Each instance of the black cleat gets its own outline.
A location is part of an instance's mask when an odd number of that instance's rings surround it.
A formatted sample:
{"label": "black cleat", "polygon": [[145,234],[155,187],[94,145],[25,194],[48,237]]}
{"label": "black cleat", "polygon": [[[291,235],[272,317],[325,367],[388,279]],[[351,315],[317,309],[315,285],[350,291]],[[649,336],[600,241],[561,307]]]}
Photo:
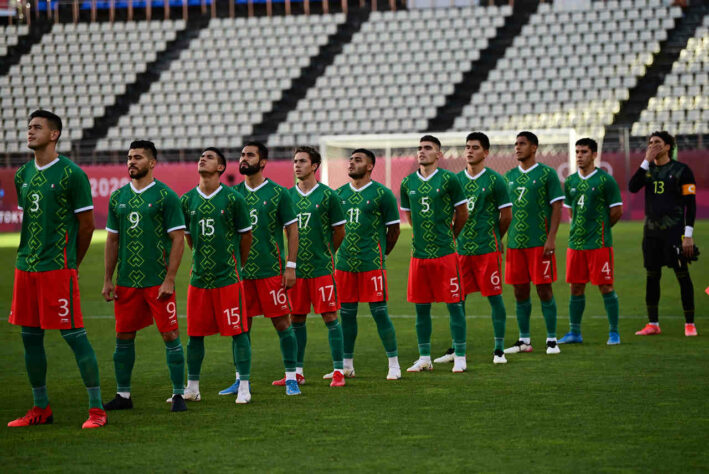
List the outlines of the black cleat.
{"label": "black cleat", "polygon": [[132,397],[126,398],[123,397],[118,394],[117,393],[114,399],[104,404],[104,410],[108,411],[117,410],[124,410],[133,408]]}
{"label": "black cleat", "polygon": [[182,395],[178,394],[172,396],[172,406],[171,411],[174,412],[178,412],[185,411],[187,410],[187,406],[185,401]]}

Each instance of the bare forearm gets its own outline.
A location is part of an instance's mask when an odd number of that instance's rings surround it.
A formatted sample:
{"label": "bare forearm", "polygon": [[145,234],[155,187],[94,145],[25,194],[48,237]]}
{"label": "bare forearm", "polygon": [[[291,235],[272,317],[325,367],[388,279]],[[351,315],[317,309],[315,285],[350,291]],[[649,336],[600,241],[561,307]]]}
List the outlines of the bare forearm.
{"label": "bare forearm", "polygon": [[468,217],[467,204],[462,204],[457,206],[455,210],[455,215],[453,225],[453,229],[454,237],[457,238],[463,228]]}
{"label": "bare forearm", "polygon": [[287,257],[288,261],[293,262],[297,262],[297,257],[299,242],[299,236],[296,224],[293,223],[286,227],[286,233],[288,249],[288,253]]}
{"label": "bare forearm", "polygon": [[622,206],[615,206],[610,209],[610,214],[609,219],[611,227],[615,225],[620,219],[622,215],[623,211],[623,210]]}
{"label": "bare forearm", "polygon": [[548,238],[555,240],[558,230],[560,224],[561,216],[561,208],[562,206],[561,201],[557,201],[552,204],[552,211],[550,219],[550,223],[548,235]]}
{"label": "bare forearm", "polygon": [[400,224],[393,224],[388,226],[387,225],[386,241],[386,245],[385,254],[389,255],[395,246],[398,239],[400,235]]}
{"label": "bare forearm", "polygon": [[184,236],[182,232],[180,232],[179,238],[172,238],[172,247],[170,252],[167,271],[165,279],[167,280],[174,281],[181,261],[184,249]]}
{"label": "bare forearm", "polygon": [[90,246],[94,229],[93,211],[87,211],[79,214],[77,217],[79,222],[79,226],[77,234],[77,268],[83,260]]}
{"label": "bare forearm", "polygon": [[333,228],[333,248],[336,253],[341,244],[344,239],[345,234],[344,225],[339,225]]}
{"label": "bare forearm", "polygon": [[240,245],[240,253],[242,267],[245,264],[248,258],[252,242],[252,235],[251,231],[241,234]]}
{"label": "bare forearm", "polygon": [[500,210],[500,219],[499,224],[500,234],[500,238],[504,237],[508,230],[512,219],[511,206]]}
{"label": "bare forearm", "polygon": [[106,242],[104,254],[104,265],[105,269],[104,278],[105,281],[111,281],[115,270],[118,258],[118,238],[116,234],[109,233]]}

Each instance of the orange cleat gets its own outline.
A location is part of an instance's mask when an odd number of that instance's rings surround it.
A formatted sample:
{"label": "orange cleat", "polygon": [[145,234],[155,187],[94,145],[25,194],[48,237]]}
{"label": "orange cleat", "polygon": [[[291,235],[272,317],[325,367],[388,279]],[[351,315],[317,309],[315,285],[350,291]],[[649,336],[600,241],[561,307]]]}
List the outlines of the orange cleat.
{"label": "orange cleat", "polygon": [[636,332],[635,331],[635,335],[642,335],[640,336],[652,335],[661,334],[661,332],[659,324],[656,325],[648,323],[649,324],[646,324],[644,328]]}
{"label": "orange cleat", "polygon": [[95,408],[91,408],[89,411],[89,418],[82,424],[82,429],[87,429],[98,428],[107,425],[107,417],[106,413],[103,409]]}
{"label": "orange cleat", "polygon": [[27,414],[22,417],[8,423],[8,427],[23,427],[42,424],[49,424],[53,423],[53,414],[49,404],[46,408],[42,408],[35,406],[27,412]]}
{"label": "orange cleat", "polygon": [[[274,386],[284,386],[286,385],[286,381],[285,377],[281,379],[273,381],[272,384]],[[304,376],[300,374],[296,374],[296,378],[298,385],[303,385],[305,384],[305,380]]]}
{"label": "orange cleat", "polygon": [[698,336],[697,330],[695,324],[693,323],[688,323],[686,324],[685,325],[685,336],[689,337],[692,336]]}
{"label": "orange cleat", "polygon": [[332,382],[330,383],[330,387],[341,387],[345,386],[345,377],[342,371],[335,370],[332,377]]}

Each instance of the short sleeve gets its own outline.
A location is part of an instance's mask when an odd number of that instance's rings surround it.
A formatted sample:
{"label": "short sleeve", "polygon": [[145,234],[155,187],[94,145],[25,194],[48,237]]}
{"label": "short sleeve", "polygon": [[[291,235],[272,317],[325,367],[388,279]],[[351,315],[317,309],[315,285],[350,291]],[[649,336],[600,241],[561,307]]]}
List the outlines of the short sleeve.
{"label": "short sleeve", "polygon": [[565,196],[564,201],[564,206],[568,208],[572,208],[573,204],[572,199],[570,192],[571,187],[572,187],[571,181],[568,177],[564,184],[564,192]]}
{"label": "short sleeve", "polygon": [[512,204],[509,195],[508,186],[504,178],[501,177],[495,180],[494,193],[498,209],[512,206]]}
{"label": "short sleeve", "polygon": [[244,233],[250,231],[252,228],[245,199],[237,192],[234,193],[236,198],[234,208],[234,216],[233,216],[236,226],[236,228],[239,233]]}
{"label": "short sleeve", "polygon": [[25,168],[21,168],[16,172],[14,180],[17,198],[17,205],[19,209],[23,209],[24,205],[22,198],[21,190],[23,181],[22,176],[22,172]]}
{"label": "short sleeve", "polygon": [[72,208],[74,213],[80,213],[94,209],[91,192],[91,187],[87,176],[82,170],[78,169],[73,171],[71,177],[70,200],[71,198]]}
{"label": "short sleeve", "polygon": [[385,225],[389,225],[399,223],[400,219],[399,212],[397,208],[397,204],[396,199],[392,191],[384,186],[384,193],[382,197],[381,207],[382,213],[384,220]]}
{"label": "short sleeve", "polygon": [[622,205],[622,199],[619,187],[616,181],[612,176],[608,175],[606,185],[604,190],[606,199],[609,207],[613,207],[617,206]]}
{"label": "short sleeve", "polygon": [[332,226],[341,225],[346,222],[344,211],[335,191],[331,191],[329,195],[329,213],[330,221]]}
{"label": "short sleeve", "polygon": [[680,188],[681,195],[685,196],[690,195],[696,195],[696,182],[693,173],[689,167],[685,166],[683,171],[679,179]]}
{"label": "short sleeve", "polygon": [[297,220],[296,213],[295,213],[293,201],[288,191],[282,188],[279,195],[278,208],[278,216],[283,227],[291,224]]}
{"label": "short sleeve", "polygon": [[410,211],[410,205],[408,191],[408,178],[404,178],[400,186],[400,198],[401,204],[400,209],[406,211]]}
{"label": "short sleeve", "polygon": [[552,168],[550,168],[550,172],[546,183],[547,191],[549,198],[549,202],[550,204],[564,198],[564,194],[561,188],[561,184],[557,172]]}
{"label": "short sleeve", "polygon": [[178,196],[174,191],[168,190],[163,210],[166,232],[169,233],[176,230],[185,229],[185,221]]}
{"label": "short sleeve", "polygon": [[112,193],[109,200],[107,221],[106,228],[107,231],[113,233],[118,233],[120,229],[118,216],[116,212],[117,206],[118,196],[120,191],[117,190]]}
{"label": "short sleeve", "polygon": [[186,228],[186,233],[189,234],[190,225],[189,210],[189,197],[187,192],[180,199],[181,208]]}
{"label": "short sleeve", "polygon": [[453,174],[448,182],[448,191],[451,197],[452,201],[456,207],[468,201],[464,194],[463,189],[458,178]]}

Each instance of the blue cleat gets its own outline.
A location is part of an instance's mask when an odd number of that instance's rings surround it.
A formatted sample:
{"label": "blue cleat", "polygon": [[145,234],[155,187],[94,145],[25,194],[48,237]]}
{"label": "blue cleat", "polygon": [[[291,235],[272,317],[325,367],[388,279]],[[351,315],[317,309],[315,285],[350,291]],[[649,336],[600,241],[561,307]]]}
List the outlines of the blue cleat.
{"label": "blue cleat", "polygon": [[236,380],[232,385],[225,389],[222,390],[217,394],[222,395],[234,395],[238,393],[238,391],[240,383],[240,379],[236,379]]}
{"label": "blue cleat", "polygon": [[571,332],[569,332],[557,341],[559,344],[563,344],[582,343],[583,339],[581,335],[579,333],[578,335]]}
{"label": "blue cleat", "polygon": [[621,343],[620,337],[618,332],[614,332],[613,331],[609,332],[609,337],[607,343],[607,345],[617,345]]}
{"label": "blue cleat", "polygon": [[286,394],[289,395],[300,395],[301,393],[298,384],[296,380],[286,380],[285,384],[286,390]]}

